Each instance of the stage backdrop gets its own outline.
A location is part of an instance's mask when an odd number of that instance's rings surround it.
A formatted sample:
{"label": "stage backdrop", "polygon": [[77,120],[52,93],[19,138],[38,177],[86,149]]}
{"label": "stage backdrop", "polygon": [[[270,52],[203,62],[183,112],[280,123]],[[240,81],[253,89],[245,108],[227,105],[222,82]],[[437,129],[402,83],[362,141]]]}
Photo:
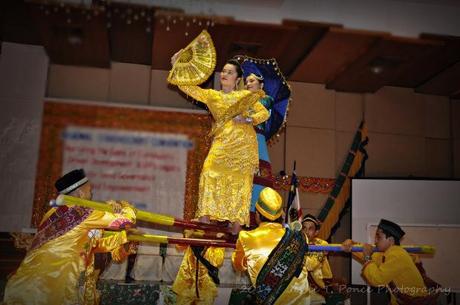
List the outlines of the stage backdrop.
{"label": "stage backdrop", "polygon": [[54,181],[64,173],[76,168],[84,168],[93,186],[93,199],[100,201],[112,199],[129,201],[138,208],[188,219],[192,218],[196,207],[199,176],[210,142],[207,136],[211,125],[210,119],[206,112],[157,109],[114,105],[104,105],[46,101],[44,105],[39,161],[38,165],[32,219],[32,226],[36,227],[48,207],[49,200],[56,197]]}

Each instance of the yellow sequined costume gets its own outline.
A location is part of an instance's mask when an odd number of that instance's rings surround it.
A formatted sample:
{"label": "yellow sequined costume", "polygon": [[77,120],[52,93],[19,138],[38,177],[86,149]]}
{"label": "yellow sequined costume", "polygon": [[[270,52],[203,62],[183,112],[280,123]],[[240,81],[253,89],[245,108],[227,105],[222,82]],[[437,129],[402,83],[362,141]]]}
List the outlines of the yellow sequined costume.
{"label": "yellow sequined costume", "polygon": [[[422,276],[416,266],[413,259],[401,246],[393,245],[383,253],[374,253],[372,256],[372,260],[363,266],[362,275],[368,284],[372,286],[387,286],[391,282],[405,294],[415,297],[423,297],[427,295],[427,290]],[[391,292],[391,304],[398,305],[394,295]]]}
{"label": "yellow sequined costume", "polygon": [[[199,199],[196,213],[196,217],[207,216],[214,220],[236,222],[249,225],[249,212],[253,181],[253,177],[258,167],[258,149],[255,131],[253,127],[269,119],[269,113],[259,101],[265,94],[263,90],[254,93],[244,90],[227,93],[210,89],[203,89],[197,86],[207,80],[214,71],[216,60],[216,51],[212,40],[208,32],[204,29],[186,48],[182,49],[169,74],[167,81],[171,84],[177,85],[182,91],[196,100],[206,104],[215,122],[212,131],[213,141],[201,173],[199,187]],[[233,122],[233,118],[238,115],[252,118],[252,125]]]}
{"label": "yellow sequined costume", "polygon": [[[267,260],[268,256],[280,241],[286,231],[281,224],[275,223],[261,223],[258,228],[251,231],[241,231],[238,238],[235,251],[232,256],[232,260],[234,268],[239,271],[248,271],[252,284],[255,285],[259,273]],[[310,304],[307,264],[304,263],[303,269],[299,277],[294,277],[285,290],[277,300],[275,304],[291,305]]]}
{"label": "yellow sequined costume", "polygon": [[[193,98],[202,102],[207,105],[215,121],[212,132],[213,138],[212,144],[202,169],[199,185],[199,199],[196,213],[196,217],[209,216],[213,219],[222,221],[227,220],[249,225],[249,214],[254,172],[258,169],[259,162],[258,157],[258,147],[255,130],[253,126],[261,123],[269,118],[269,113],[258,100],[263,96],[263,90],[254,94],[249,91],[236,91],[226,94],[220,91],[209,89],[203,89],[197,86],[179,86],[180,89]],[[244,105],[254,105],[244,115],[253,119],[253,124],[235,123],[232,119],[244,109]]]}
{"label": "yellow sequined costume", "polygon": [[[308,252],[306,258],[307,269],[309,272],[309,279],[311,299],[312,302],[319,302],[324,303],[325,299],[323,295],[318,291],[315,290],[319,289],[324,290],[326,286],[324,279],[332,279],[333,275],[328,261],[327,256],[322,253]],[[317,245],[327,245],[329,244],[325,241],[316,237],[314,240],[309,243]]]}
{"label": "yellow sequined costume", "polygon": [[[217,289],[216,285],[208,274],[208,271],[204,265],[200,263],[198,265],[198,288],[197,285],[197,268],[197,260],[193,252],[190,247],[187,247],[185,251],[184,257],[176,278],[172,286],[172,289],[177,295],[176,305],[212,305],[217,295]],[[223,263],[225,250],[226,249],[222,248],[208,247],[203,257],[216,267],[220,267]],[[197,287],[198,289],[198,297],[197,294]]]}
{"label": "yellow sequined costume", "polygon": [[[126,241],[126,234],[116,234],[113,238],[102,239],[95,244],[89,235],[91,230],[105,228],[117,228],[135,222],[135,213],[132,208],[125,206],[120,214],[116,214],[76,207],[69,208],[69,212],[75,210],[80,211],[75,215],[81,215],[81,219],[74,218],[79,223],[63,234],[56,230],[57,235],[47,236],[39,246],[29,251],[18,269],[8,281],[5,290],[4,302],[8,305],[59,305],[94,304],[97,300],[97,295],[86,295],[87,300],[81,301],[86,297],[79,295],[79,277],[92,262],[93,251],[102,251],[106,252],[114,250]],[[94,287],[85,287],[85,294],[89,293]],[[35,236],[42,236],[40,229]],[[84,284],[92,286],[91,280]],[[53,224],[63,225],[58,220]]]}

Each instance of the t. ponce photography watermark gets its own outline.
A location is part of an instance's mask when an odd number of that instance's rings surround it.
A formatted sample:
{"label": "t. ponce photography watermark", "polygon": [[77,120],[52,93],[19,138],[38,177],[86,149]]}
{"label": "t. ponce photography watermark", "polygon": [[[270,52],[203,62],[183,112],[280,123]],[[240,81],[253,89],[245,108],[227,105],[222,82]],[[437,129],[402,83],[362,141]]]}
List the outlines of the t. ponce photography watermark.
{"label": "t. ponce photography watermark", "polygon": [[325,289],[328,294],[336,293],[349,294],[366,294],[374,291],[378,293],[382,293],[386,291],[393,293],[401,293],[409,295],[424,295],[437,293],[450,294],[453,290],[450,288],[441,287],[437,288],[415,287],[405,287],[403,286],[398,288],[392,289],[386,286],[373,287],[367,286],[350,286],[343,284],[340,285],[326,286]]}

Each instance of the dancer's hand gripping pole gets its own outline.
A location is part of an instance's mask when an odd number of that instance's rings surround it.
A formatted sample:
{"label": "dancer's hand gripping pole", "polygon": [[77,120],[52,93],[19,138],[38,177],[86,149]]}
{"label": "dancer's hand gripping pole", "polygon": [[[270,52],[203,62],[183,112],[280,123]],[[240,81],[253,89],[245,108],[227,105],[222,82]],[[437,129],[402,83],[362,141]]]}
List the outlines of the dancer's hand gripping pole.
{"label": "dancer's hand gripping pole", "polygon": [[[136,219],[165,226],[173,226],[192,229],[198,229],[210,231],[227,233],[230,231],[228,228],[210,224],[195,222],[174,218],[174,217],[136,209]],[[59,206],[66,205],[73,205],[90,208],[102,211],[113,212],[112,207],[107,204],[95,201],[87,200],[76,197],[65,195],[59,195],[55,201],[51,200],[50,205],[55,205]]]}

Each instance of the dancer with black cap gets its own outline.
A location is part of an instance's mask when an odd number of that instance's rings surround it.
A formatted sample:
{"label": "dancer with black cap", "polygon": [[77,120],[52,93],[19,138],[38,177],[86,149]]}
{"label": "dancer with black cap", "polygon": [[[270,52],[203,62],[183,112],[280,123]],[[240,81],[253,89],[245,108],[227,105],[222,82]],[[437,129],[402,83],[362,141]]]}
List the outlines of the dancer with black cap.
{"label": "dancer with black cap", "polygon": [[[110,237],[102,238],[100,229],[118,229],[132,226],[135,222],[135,212],[129,204],[124,202],[119,203],[109,202],[118,213],[103,212],[76,206],[63,206],[50,210],[45,216],[40,224],[31,246],[25,258],[17,270],[9,279],[5,289],[4,303],[8,305],[39,305],[98,304],[98,293],[95,286],[98,275],[93,266],[95,252],[112,252],[112,257],[117,260],[121,260],[128,255],[131,249],[123,247],[128,243],[126,232],[122,231]],[[91,185],[82,169],[77,169],[68,173],[56,181],[55,186],[59,193],[87,199],[92,199]],[[79,279],[83,275],[84,286],[79,294]]]}
{"label": "dancer with black cap", "polygon": [[[438,296],[436,289],[430,289],[440,287],[427,277],[421,265],[417,266],[413,259],[406,250],[400,246],[400,242],[405,233],[399,225],[391,221],[385,219],[381,219],[375,235],[375,245],[379,252],[374,253],[374,246],[369,244],[363,244],[363,261],[362,276],[368,285],[377,287],[382,286],[386,286],[390,292],[392,305],[410,305],[415,304],[422,305],[427,304],[434,305]],[[353,244],[356,243],[349,239],[342,243],[344,251],[350,252]]]}

